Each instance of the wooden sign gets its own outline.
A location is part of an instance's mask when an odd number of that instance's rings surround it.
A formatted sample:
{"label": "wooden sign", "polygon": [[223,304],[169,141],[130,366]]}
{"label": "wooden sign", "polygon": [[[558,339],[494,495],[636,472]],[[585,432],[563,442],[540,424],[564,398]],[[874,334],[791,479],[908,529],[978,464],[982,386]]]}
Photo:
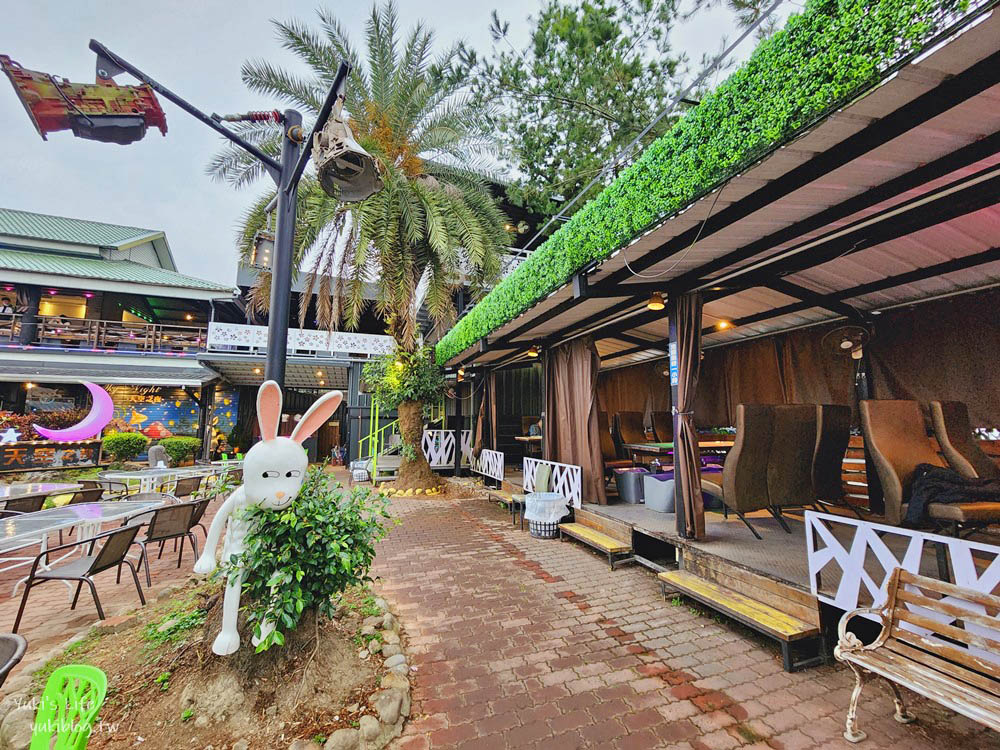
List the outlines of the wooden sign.
{"label": "wooden sign", "polygon": [[64,468],[77,468],[98,466],[101,455],[101,440],[95,439],[82,441],[68,442],[43,440],[33,441],[22,441],[0,444],[0,472],[40,470]]}

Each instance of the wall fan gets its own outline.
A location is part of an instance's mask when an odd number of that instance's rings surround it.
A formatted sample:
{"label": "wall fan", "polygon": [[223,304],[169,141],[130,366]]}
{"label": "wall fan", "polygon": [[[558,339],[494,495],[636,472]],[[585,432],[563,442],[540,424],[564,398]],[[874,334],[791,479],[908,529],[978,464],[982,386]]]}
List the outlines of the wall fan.
{"label": "wall fan", "polygon": [[863,355],[863,350],[872,337],[874,331],[865,327],[854,325],[848,325],[833,329],[823,336],[822,347],[836,355],[849,356],[855,360],[860,360]]}

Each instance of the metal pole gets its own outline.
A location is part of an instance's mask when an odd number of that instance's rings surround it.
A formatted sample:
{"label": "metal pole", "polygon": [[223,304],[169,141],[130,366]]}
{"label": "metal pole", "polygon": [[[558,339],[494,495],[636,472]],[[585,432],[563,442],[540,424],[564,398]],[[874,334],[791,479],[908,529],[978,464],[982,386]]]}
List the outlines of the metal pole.
{"label": "metal pole", "polygon": [[280,161],[281,171],[277,193],[276,226],[273,258],[269,314],[267,354],[265,369],[265,379],[276,381],[280,387],[284,386],[292,275],[294,231],[295,227],[298,182],[290,183],[299,155],[303,138],[301,114],[295,110],[286,110],[284,114],[282,147]]}

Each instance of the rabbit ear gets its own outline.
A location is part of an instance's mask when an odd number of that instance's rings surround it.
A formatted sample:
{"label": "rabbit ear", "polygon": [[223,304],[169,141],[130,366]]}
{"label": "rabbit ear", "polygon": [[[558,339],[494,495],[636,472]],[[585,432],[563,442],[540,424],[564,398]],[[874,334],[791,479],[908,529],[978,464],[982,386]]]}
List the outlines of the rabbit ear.
{"label": "rabbit ear", "polygon": [[282,406],[282,396],[281,389],[275,381],[267,380],[260,386],[257,398],[257,406],[258,422],[263,440],[272,440],[277,436]]}
{"label": "rabbit ear", "polygon": [[295,427],[291,435],[291,439],[300,444],[308,437],[318,430],[338,408],[343,398],[343,394],[339,391],[333,391],[324,395],[313,404]]}

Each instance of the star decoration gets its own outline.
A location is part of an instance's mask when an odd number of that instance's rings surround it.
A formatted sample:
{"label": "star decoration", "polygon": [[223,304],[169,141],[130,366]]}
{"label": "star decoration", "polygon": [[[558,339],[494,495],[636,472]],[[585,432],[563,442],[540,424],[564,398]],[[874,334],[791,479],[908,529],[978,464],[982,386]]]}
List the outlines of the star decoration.
{"label": "star decoration", "polygon": [[0,434],[0,444],[12,443],[17,442],[20,438],[22,434],[14,428],[9,428]]}

